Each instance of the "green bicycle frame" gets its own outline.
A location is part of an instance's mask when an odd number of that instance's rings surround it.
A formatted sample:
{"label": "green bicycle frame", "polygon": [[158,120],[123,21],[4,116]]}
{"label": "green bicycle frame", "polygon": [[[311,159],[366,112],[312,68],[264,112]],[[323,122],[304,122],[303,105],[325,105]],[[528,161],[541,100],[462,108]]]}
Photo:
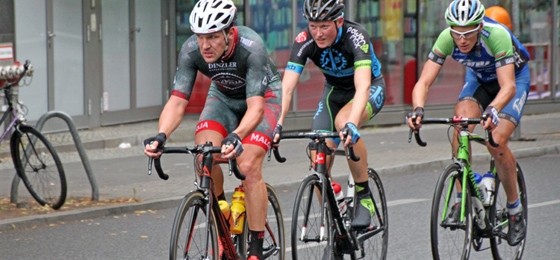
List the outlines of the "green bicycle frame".
{"label": "green bicycle frame", "polygon": [[[464,128],[459,131],[458,142],[458,146],[456,158],[454,159],[461,169],[462,175],[462,182],[460,183],[466,184],[468,179],[473,187],[477,187],[472,170],[471,164],[470,153],[470,142],[473,141],[483,144],[485,143],[485,139],[483,137],[476,134],[470,133]],[[465,221],[466,196],[467,186],[469,185],[461,185],[461,207],[460,216],[461,222]],[[449,205],[450,201],[453,197],[454,191],[454,185],[450,185],[448,189],[447,194],[445,198],[445,205]],[[479,189],[473,188],[474,192],[475,192],[478,199],[482,200],[482,195]],[[447,211],[448,207],[445,207],[442,213],[442,220],[447,216]],[[495,174],[495,169],[492,169],[493,174]]]}

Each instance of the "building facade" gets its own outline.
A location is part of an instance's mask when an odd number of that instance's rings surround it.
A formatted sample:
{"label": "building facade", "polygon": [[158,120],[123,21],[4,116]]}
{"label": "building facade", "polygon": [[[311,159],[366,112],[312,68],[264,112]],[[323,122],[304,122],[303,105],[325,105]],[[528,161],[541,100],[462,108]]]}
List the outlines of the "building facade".
{"label": "building facade", "polygon": [[[12,44],[16,60],[31,60],[36,71],[31,85],[20,88],[20,95],[29,110],[28,118],[35,121],[48,111],[62,111],[69,114],[79,128],[84,128],[156,119],[166,101],[173,79],[178,51],[185,39],[191,35],[188,19],[195,0],[43,0],[0,0],[0,43]],[[372,36],[376,53],[382,64],[387,86],[385,108],[372,124],[398,124],[403,122],[403,116],[410,110],[411,92],[418,74],[438,34],[446,26],[443,15],[450,0],[369,0],[361,1],[346,0],[345,17],[363,24]],[[481,0],[486,6],[501,5],[511,13],[515,33],[531,52],[532,87],[526,111],[530,113],[560,112],[560,75],[559,60],[560,0]],[[281,71],[286,65],[293,39],[306,25],[300,9],[304,0],[234,0],[240,12],[236,23],[254,28],[264,39],[272,57]],[[429,103],[430,109],[450,112],[461,88],[464,68],[449,59],[431,91]],[[309,63],[303,75],[292,105],[291,121],[309,117],[314,110],[323,86],[323,78],[317,68]],[[198,114],[204,103],[209,80],[200,75],[187,113]]]}

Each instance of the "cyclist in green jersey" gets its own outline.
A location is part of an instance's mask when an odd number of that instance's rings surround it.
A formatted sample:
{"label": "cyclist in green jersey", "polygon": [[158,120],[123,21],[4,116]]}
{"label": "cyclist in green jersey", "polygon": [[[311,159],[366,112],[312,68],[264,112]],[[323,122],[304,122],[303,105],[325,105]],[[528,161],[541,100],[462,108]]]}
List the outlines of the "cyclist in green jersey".
{"label": "cyclist in green jersey", "polygon": [[[486,146],[496,162],[497,171],[506,193],[509,218],[508,243],[512,246],[519,244],[525,236],[526,226],[517,188],[516,160],[508,145],[508,141],[518,124],[523,112],[529,89],[530,74],[527,62],[529,55],[527,51],[505,26],[485,16],[485,7],[477,0],[453,0],[444,14],[449,28],[444,29],[437,39],[413,91],[413,110],[409,115],[407,121],[410,129],[419,129],[429,88],[436,78],[447,56],[451,57],[467,67],[463,89],[459,96],[459,101],[455,107],[455,116],[475,118],[485,115],[488,119],[480,123],[484,128],[491,130],[498,147]],[[457,150],[456,135],[453,139],[453,151]],[[469,127],[472,132],[474,125]]]}

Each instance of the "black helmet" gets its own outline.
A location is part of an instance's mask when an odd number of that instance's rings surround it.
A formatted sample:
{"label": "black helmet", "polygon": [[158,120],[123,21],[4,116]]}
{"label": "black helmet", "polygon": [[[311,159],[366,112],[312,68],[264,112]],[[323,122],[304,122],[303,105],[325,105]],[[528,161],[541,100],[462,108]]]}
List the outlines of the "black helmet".
{"label": "black helmet", "polygon": [[304,17],[309,21],[332,21],[338,18],[343,16],[344,5],[341,0],[305,0],[303,10]]}

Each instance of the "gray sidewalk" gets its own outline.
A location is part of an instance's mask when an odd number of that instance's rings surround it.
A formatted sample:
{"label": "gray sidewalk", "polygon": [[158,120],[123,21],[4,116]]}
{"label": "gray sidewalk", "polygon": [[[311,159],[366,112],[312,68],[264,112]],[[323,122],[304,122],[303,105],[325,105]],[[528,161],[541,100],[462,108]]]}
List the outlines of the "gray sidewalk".
{"label": "gray sidewalk", "polygon": [[[122,175],[104,182],[100,182],[101,199],[118,198],[131,195],[131,190],[142,190],[136,195],[141,202],[122,205],[51,213],[42,215],[0,220],[0,231],[12,228],[59,221],[67,221],[104,216],[148,208],[155,209],[175,206],[180,197],[183,183],[175,183],[163,182],[155,176],[151,176],[146,182],[139,184],[133,181],[140,175],[145,175],[145,170],[139,174],[135,169],[126,168],[137,162],[125,159],[142,156],[142,140],[157,133],[157,120],[84,130],[79,131],[80,139],[86,148],[88,160],[93,161],[115,158],[123,158]],[[427,147],[419,147],[414,140],[408,144],[408,127],[404,125],[390,127],[371,127],[360,130],[369,150],[368,163],[382,175],[415,171],[432,167],[443,167],[449,163],[451,151],[447,136],[447,125],[427,125],[422,128],[422,138],[428,143]],[[527,157],[560,153],[560,113],[545,114],[524,116],[521,123],[520,140],[512,140],[509,145],[517,157]],[[303,176],[299,175],[291,177],[286,174],[286,164],[304,170],[308,164],[306,157],[302,156],[307,141],[286,140],[281,143],[280,150],[284,157],[288,157],[288,163],[282,165],[273,159],[269,162],[265,162],[263,174],[266,181],[276,186],[299,182]],[[48,134],[48,138],[56,147],[64,164],[79,163],[81,158],[77,155],[71,135],[67,132]],[[168,146],[192,144],[196,118],[187,116],[182,124],[169,140]],[[483,146],[475,146],[473,152],[475,160],[488,160],[488,154]],[[9,196],[11,179],[0,178],[1,197]],[[333,169],[334,177],[344,176],[348,172],[346,164],[338,162]],[[69,185],[69,196],[80,193],[84,194],[84,187]],[[5,169],[12,166],[4,159],[0,167]],[[101,184],[110,182],[111,187],[104,187]],[[234,186],[225,186],[226,191],[230,191]],[[142,157],[141,167],[145,167],[145,161]],[[177,188],[177,193],[169,192]],[[99,175],[94,170],[94,175]]]}

